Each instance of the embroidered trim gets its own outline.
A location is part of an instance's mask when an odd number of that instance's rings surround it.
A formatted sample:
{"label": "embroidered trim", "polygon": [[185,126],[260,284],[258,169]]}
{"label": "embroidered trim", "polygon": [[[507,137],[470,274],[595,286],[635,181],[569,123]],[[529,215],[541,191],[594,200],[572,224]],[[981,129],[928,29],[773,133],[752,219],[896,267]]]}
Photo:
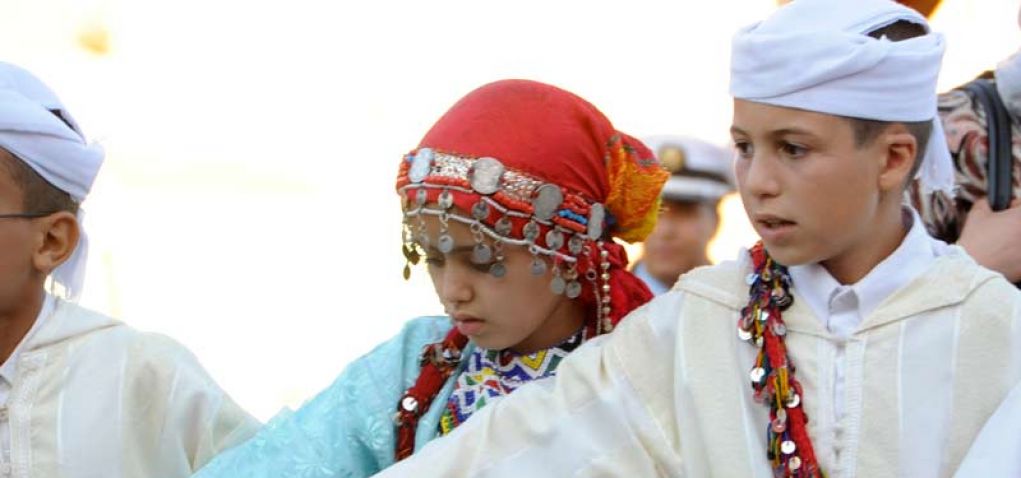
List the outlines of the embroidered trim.
{"label": "embroidered trim", "polygon": [[477,348],[467,359],[466,367],[458,374],[455,387],[448,400],[439,424],[440,435],[446,435],[476,412],[484,407],[492,400],[509,394],[521,386],[534,380],[554,375],[561,361],[588,339],[590,335],[589,327],[585,327],[559,344],[549,348],[528,354],[518,354],[509,350],[489,350]]}

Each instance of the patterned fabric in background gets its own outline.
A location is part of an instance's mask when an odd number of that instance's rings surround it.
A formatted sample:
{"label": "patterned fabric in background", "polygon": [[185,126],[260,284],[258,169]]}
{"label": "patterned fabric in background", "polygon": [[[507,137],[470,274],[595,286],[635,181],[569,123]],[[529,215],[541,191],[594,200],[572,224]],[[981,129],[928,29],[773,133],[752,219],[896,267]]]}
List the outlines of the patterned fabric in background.
{"label": "patterned fabric in background", "polygon": [[548,349],[522,355],[509,350],[496,351],[478,348],[471,354],[464,369],[458,376],[453,391],[448,400],[447,405],[439,424],[439,431],[442,436],[447,434],[493,400],[508,394],[522,385],[537,379],[555,375],[555,371],[560,362],[585,341],[587,328],[584,327],[575,334],[559,344]]}
{"label": "patterned fabric in background", "polygon": [[[910,187],[908,193],[910,202],[919,212],[929,231],[933,236],[950,243],[956,242],[961,232],[966,215],[975,201],[986,197],[987,179],[988,138],[985,112],[970,95],[959,89],[939,95],[939,110],[956,170],[956,184],[958,188],[956,200],[937,192],[925,199],[916,180]],[[1021,197],[1021,128],[1015,116],[1012,127],[1013,177],[1014,198]]]}

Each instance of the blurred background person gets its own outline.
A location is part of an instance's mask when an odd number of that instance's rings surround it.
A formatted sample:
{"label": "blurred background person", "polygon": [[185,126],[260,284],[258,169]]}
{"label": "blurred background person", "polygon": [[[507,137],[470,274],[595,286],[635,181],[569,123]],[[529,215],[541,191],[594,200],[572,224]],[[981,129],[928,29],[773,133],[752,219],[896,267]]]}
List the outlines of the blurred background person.
{"label": "blurred background person", "polygon": [[[939,112],[947,138],[947,145],[955,162],[955,183],[957,187],[954,198],[936,191],[925,191],[915,182],[909,192],[909,200],[919,211],[931,234],[947,242],[959,244],[980,264],[1001,273],[1012,282],[1021,282],[1021,202],[1021,121],[1021,56],[1021,50],[1000,61],[992,68],[976,73],[977,78],[957,88],[950,89],[939,95]],[[1010,152],[1004,172],[1010,175],[1010,199],[999,205],[989,205],[989,166],[997,147],[988,131],[990,112],[974,90],[966,91],[966,85],[975,85],[985,81],[990,87],[985,90],[989,105],[997,104],[1007,114],[1002,118],[1011,124],[1003,128],[1010,133],[1006,140]],[[904,2],[927,16],[933,13],[940,2],[936,1]]]}
{"label": "blurred background person", "polygon": [[732,165],[733,153],[728,149],[695,138],[682,136],[655,136],[644,139],[645,144],[655,152],[661,163],[671,174],[662,192],[662,206],[657,225],[644,244],[641,257],[634,267],[634,273],[644,281],[655,294],[666,292],[682,274],[696,267],[710,264],[707,247],[718,231],[720,222],[719,206],[722,198],[734,191]]}

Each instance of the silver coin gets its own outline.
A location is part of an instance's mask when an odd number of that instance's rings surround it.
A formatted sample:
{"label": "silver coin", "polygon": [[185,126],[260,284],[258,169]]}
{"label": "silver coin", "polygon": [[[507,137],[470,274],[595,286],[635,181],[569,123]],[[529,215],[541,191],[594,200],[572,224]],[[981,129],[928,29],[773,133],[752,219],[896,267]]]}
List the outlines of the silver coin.
{"label": "silver coin", "polygon": [[537,276],[541,276],[545,274],[548,268],[546,262],[542,258],[536,257],[532,259],[531,267],[531,271],[532,275]]}
{"label": "silver coin", "polygon": [[503,165],[496,158],[484,157],[479,159],[473,164],[469,173],[469,181],[473,189],[477,192],[485,195],[492,194],[499,190],[500,181],[505,169]]}
{"label": "silver coin", "polygon": [[564,237],[563,233],[555,229],[551,229],[546,235],[545,240],[547,248],[554,251],[559,250],[563,246],[564,242]]}
{"label": "silver coin", "polygon": [[596,203],[591,206],[588,220],[587,233],[590,239],[596,240],[602,237],[603,233],[603,223],[605,220],[606,213],[602,204]]}
{"label": "silver coin", "polygon": [[418,408],[418,400],[411,396],[407,396],[402,399],[401,404],[402,409],[408,412],[415,412]]}
{"label": "silver coin", "polygon": [[568,242],[568,249],[572,254],[576,255],[581,253],[583,249],[584,245],[584,240],[580,236],[576,235],[572,235],[571,239]]}
{"label": "silver coin", "polygon": [[484,221],[488,218],[490,210],[489,206],[484,200],[480,200],[472,207],[472,216],[476,219],[480,221]]}
{"label": "silver coin", "polygon": [[411,181],[415,183],[420,183],[429,175],[434,157],[434,153],[432,149],[428,148],[421,148],[416,153],[412,160],[411,166],[409,169],[408,176]]}
{"label": "silver coin", "polygon": [[538,224],[534,221],[529,221],[523,228],[522,232],[525,240],[529,242],[534,242],[538,237],[540,233],[540,229]]}
{"label": "silver coin", "polygon": [[565,292],[566,286],[566,282],[561,276],[557,276],[552,279],[550,286],[550,290],[557,295],[561,295]]}
{"label": "silver coin", "polygon": [[453,195],[450,190],[445,189],[441,193],[438,198],[438,204],[442,209],[446,210],[450,208],[454,204],[454,199]]}
{"label": "silver coin", "polygon": [[781,337],[785,336],[787,332],[786,326],[783,323],[775,322],[772,328],[773,332],[776,336]]}
{"label": "silver coin", "polygon": [[554,217],[556,213],[563,201],[563,195],[559,187],[553,184],[546,183],[539,187],[536,192],[536,196],[532,200],[532,204],[534,208],[534,216],[540,220],[547,221]]}
{"label": "silver coin", "polygon": [[484,264],[489,263],[492,258],[492,249],[488,245],[483,243],[479,243],[474,246],[472,253],[472,261],[476,264]]}
{"label": "silver coin", "polygon": [[582,291],[582,286],[580,282],[576,281],[569,281],[566,286],[565,293],[568,298],[572,299],[576,298],[580,296]]}
{"label": "silver coin", "polygon": [[507,271],[505,266],[503,262],[494,262],[489,269],[489,273],[495,277],[500,278],[504,277]]}
{"label": "silver coin", "polygon": [[446,234],[443,234],[439,237],[437,247],[440,252],[445,254],[450,253],[453,249],[454,245],[454,241],[452,237]]}
{"label": "silver coin", "polygon": [[494,228],[497,233],[501,235],[506,237],[510,236],[513,228],[513,224],[509,217],[503,216],[495,223]]}

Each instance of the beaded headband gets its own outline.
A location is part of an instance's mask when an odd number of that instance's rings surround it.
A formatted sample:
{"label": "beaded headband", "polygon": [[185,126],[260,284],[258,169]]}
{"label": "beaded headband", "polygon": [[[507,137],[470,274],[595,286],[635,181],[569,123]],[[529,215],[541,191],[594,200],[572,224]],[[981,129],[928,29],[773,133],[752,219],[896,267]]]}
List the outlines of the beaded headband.
{"label": "beaded headband", "polygon": [[[409,264],[405,266],[405,278],[410,274],[410,265],[418,262],[420,254],[416,247],[430,248],[431,240],[425,232],[424,216],[429,215],[439,218],[441,228],[434,248],[443,253],[451,252],[454,242],[448,231],[449,220],[453,220],[469,226],[475,243],[472,253],[472,261],[481,264],[491,263],[488,272],[497,278],[506,274],[502,251],[504,244],[526,247],[532,255],[531,273],[536,276],[545,275],[550,267],[546,260],[552,261],[553,277],[549,286],[552,292],[573,299],[583,295],[582,276],[591,283],[596,302],[600,333],[613,328],[608,318],[610,309],[608,252],[602,247],[613,221],[603,204],[588,199],[578,193],[520,171],[508,168],[498,159],[490,157],[478,158],[421,148],[405,156],[400,168],[396,187],[402,197],[405,223],[403,252]],[[470,217],[461,214],[455,205],[470,213]],[[492,247],[483,241],[488,236],[493,242]],[[598,259],[600,271],[592,266]]]}

